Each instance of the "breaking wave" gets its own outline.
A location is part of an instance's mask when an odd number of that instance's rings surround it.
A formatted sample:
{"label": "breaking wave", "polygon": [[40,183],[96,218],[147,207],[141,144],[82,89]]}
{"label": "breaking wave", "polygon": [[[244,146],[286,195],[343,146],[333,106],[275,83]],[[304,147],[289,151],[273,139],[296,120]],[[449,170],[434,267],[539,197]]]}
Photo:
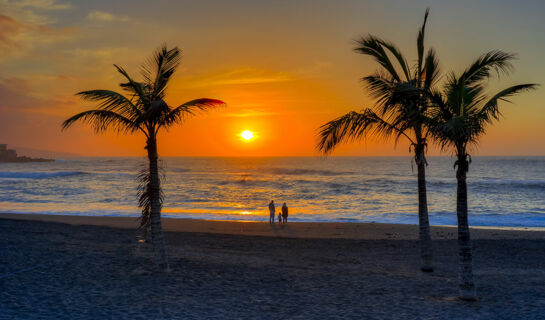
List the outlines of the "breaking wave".
{"label": "breaking wave", "polygon": [[5,179],[48,179],[52,178],[72,176],[81,175],[87,174],[87,172],[79,171],[71,171],[49,172],[11,172],[0,172],[0,178]]}
{"label": "breaking wave", "polygon": [[329,170],[317,170],[313,169],[287,168],[270,168],[266,170],[269,173],[283,175],[314,175],[329,176],[346,175],[354,173],[352,172],[335,171]]}

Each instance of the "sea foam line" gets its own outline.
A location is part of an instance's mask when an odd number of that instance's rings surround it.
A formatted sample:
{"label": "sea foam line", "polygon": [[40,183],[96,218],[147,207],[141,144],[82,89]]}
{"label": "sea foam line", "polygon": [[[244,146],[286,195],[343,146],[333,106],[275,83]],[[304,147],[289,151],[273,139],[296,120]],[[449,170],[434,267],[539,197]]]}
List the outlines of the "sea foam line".
{"label": "sea foam line", "polygon": [[5,172],[0,172],[0,178],[5,179],[46,179],[58,177],[63,177],[70,176],[87,174],[87,172],[79,171],[70,171],[48,172],[16,172],[9,171]]}

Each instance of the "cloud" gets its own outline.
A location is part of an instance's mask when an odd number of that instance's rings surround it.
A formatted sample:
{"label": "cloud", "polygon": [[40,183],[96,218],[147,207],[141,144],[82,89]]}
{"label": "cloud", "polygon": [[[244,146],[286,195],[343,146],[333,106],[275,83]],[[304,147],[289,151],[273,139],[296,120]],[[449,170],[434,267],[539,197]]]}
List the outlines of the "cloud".
{"label": "cloud", "polygon": [[291,81],[295,80],[293,76],[283,72],[277,72],[252,68],[241,68],[230,71],[221,73],[205,75],[184,79],[193,87],[223,86],[240,85],[250,85],[268,83],[275,83]]}
{"label": "cloud", "polygon": [[0,95],[3,99],[0,99],[0,111],[8,113],[15,113],[31,111],[39,105],[43,105],[44,101],[33,96],[33,91],[28,81],[22,78],[10,77],[12,78],[0,79]]}
{"label": "cloud", "polygon": [[25,26],[14,19],[10,17],[0,14],[0,46],[4,51],[8,50],[12,43],[12,39],[22,32]]}
{"label": "cloud", "polygon": [[233,112],[224,112],[219,115],[219,117],[230,117],[237,118],[256,117],[265,117],[279,115],[279,113],[268,111],[266,111],[262,109],[243,109]]}
{"label": "cloud", "polygon": [[291,76],[285,73],[279,72],[272,72],[264,70],[260,70],[252,68],[245,68],[231,71],[223,74],[216,75],[214,79],[210,79],[209,85],[238,85],[255,84],[277,82],[284,82],[289,81],[294,79]]}
{"label": "cloud", "polygon": [[49,26],[56,21],[50,16],[52,11],[66,10],[73,7],[67,3],[62,3],[55,0],[26,0],[18,1],[0,0],[0,48],[3,54],[0,58],[0,60],[4,60],[13,56],[21,56],[33,50],[37,45],[47,43],[53,43],[73,38],[77,28],[57,28]]}
{"label": "cloud", "polygon": [[[67,109],[77,103],[77,97],[60,93],[52,97],[47,93],[48,89],[40,85],[44,81],[34,79],[30,80],[25,78],[15,77],[0,78],[0,107],[0,113],[5,114],[39,114],[64,115]],[[44,77],[54,86],[58,87],[61,81],[66,81],[64,75]]]}
{"label": "cloud", "polygon": [[2,3],[12,5],[12,6],[22,8],[30,8],[48,10],[63,10],[71,8],[71,4],[67,3],[60,3],[55,0],[27,0],[13,1],[5,0],[0,2]]}
{"label": "cloud", "polygon": [[267,117],[279,115],[281,113],[270,112],[250,111],[249,112],[235,113],[225,113],[220,116],[222,117],[243,118],[250,117],[254,117],[252,118],[259,117]]}
{"label": "cloud", "polygon": [[55,22],[56,20],[43,12],[51,12],[65,10],[72,8],[71,4],[65,3],[60,3],[54,0],[26,0],[18,1],[0,0],[0,12],[5,15],[13,18],[25,24],[40,25],[47,25]]}
{"label": "cloud", "polygon": [[[105,47],[101,48],[97,48],[89,49],[79,48],[71,49],[70,52],[77,58],[86,59],[111,60],[115,57],[117,57],[125,55],[129,55],[131,52],[129,48],[121,47]],[[111,63],[116,62],[114,61],[110,61]]]}
{"label": "cloud", "polygon": [[123,16],[114,15],[114,14],[106,12],[94,10],[90,12],[89,13],[87,17],[89,20],[99,21],[115,22],[114,21],[126,22],[130,21],[130,18]]}
{"label": "cloud", "polygon": [[37,44],[45,44],[72,39],[77,32],[77,28],[54,28],[44,25],[38,25],[22,22],[12,17],[6,15],[0,14],[0,48],[3,53],[0,59],[12,56],[20,56],[31,51]]}
{"label": "cloud", "polygon": [[314,77],[321,74],[321,73],[325,72],[331,67],[331,63],[330,62],[322,61],[313,61],[313,62],[294,70],[294,73],[304,77]]}

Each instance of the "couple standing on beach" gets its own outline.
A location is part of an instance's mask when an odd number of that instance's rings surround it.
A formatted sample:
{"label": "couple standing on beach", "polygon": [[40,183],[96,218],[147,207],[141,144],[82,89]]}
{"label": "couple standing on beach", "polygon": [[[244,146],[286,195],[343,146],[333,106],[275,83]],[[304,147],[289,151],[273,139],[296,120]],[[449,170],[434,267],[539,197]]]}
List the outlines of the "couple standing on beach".
{"label": "couple standing on beach", "polygon": [[[288,208],[286,204],[287,203],[283,203],[281,210],[282,211],[278,213],[278,222],[281,223],[287,223],[288,213]],[[269,204],[270,218],[269,220],[270,224],[274,224],[275,216],[275,207],[274,200],[270,200],[272,201]]]}

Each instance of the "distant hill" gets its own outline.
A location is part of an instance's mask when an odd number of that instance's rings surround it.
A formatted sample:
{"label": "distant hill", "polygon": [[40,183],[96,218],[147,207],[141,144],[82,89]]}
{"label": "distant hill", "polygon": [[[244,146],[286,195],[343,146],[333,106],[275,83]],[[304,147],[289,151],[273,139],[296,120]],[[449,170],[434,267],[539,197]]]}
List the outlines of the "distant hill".
{"label": "distant hill", "polygon": [[14,146],[7,146],[11,149],[16,149],[17,155],[20,156],[26,156],[34,158],[60,159],[68,159],[72,158],[83,157],[81,155],[74,153],[54,151],[29,148]]}

